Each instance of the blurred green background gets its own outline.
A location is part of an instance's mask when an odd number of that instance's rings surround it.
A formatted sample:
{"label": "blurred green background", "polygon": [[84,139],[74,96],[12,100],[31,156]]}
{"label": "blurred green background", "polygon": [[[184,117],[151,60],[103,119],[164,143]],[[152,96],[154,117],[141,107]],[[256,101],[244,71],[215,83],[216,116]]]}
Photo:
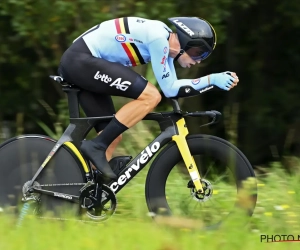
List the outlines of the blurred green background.
{"label": "blurred green background", "polygon": [[[282,1],[278,0],[268,1],[246,0],[242,1],[224,0],[180,0],[176,1],[124,0],[5,0],[0,2],[0,142],[18,134],[27,133],[47,134],[55,138],[59,136],[67,124],[68,113],[65,95],[58,84],[51,80],[48,76],[56,73],[61,56],[75,38],[94,25],[105,20],[123,16],[137,16],[160,20],[170,25],[167,18],[173,16],[197,16],[205,18],[215,27],[218,37],[216,49],[210,57],[200,64],[189,69],[180,69],[176,63],[178,78],[194,78],[229,70],[237,73],[240,80],[238,87],[229,92],[211,92],[201,96],[181,100],[183,109],[188,111],[216,109],[223,113],[223,119],[219,124],[211,127],[199,128],[199,125],[207,121],[193,118],[188,120],[191,133],[210,133],[231,141],[243,151],[256,168],[274,161],[280,161],[289,171],[294,166],[287,160],[292,156],[300,156],[300,108],[298,83],[300,74],[297,69],[300,62],[299,47],[297,40],[300,36],[299,1]],[[134,69],[147,77],[151,82],[156,83],[152,73],[151,65],[138,67]],[[171,109],[169,101],[165,98],[155,110],[166,110]],[[114,98],[116,109],[129,100],[124,98]],[[157,132],[148,122],[141,128],[145,131]],[[125,142],[122,147],[128,147],[126,151],[131,151],[131,145]],[[139,136],[133,140],[140,140]]]}
{"label": "blurred green background", "polygon": [[[228,70],[236,72],[240,80],[238,87],[228,92],[210,92],[200,96],[180,100],[183,110],[191,111],[200,110],[217,110],[223,113],[223,119],[218,125],[200,128],[207,120],[190,117],[187,121],[191,133],[209,133],[229,140],[243,151],[255,168],[258,178],[259,195],[256,210],[251,220],[250,229],[245,231],[234,225],[217,233],[205,232],[192,233],[182,229],[159,228],[146,216],[147,212],[144,196],[144,186],[146,171],[132,180],[125,192],[118,195],[119,203],[118,214],[105,225],[106,234],[102,234],[102,226],[97,227],[80,224],[70,225],[39,222],[27,225],[20,231],[6,229],[14,228],[10,220],[1,216],[0,239],[0,249],[32,249],[32,245],[56,249],[66,248],[75,249],[98,249],[103,246],[109,249],[149,249],[170,250],[198,248],[225,249],[299,249],[299,245],[271,244],[269,248],[260,242],[260,234],[290,234],[299,235],[299,211],[300,197],[299,193],[300,117],[299,87],[300,73],[297,69],[300,64],[299,45],[297,41],[300,36],[300,1],[292,0],[288,1],[246,0],[242,1],[224,0],[179,0],[175,1],[123,0],[0,0],[0,143],[13,136],[26,133],[46,134],[56,139],[61,135],[68,122],[68,112],[66,98],[59,85],[50,79],[49,75],[57,74],[57,69],[61,56],[76,37],[96,24],[108,19],[124,16],[136,16],[160,20],[170,25],[167,18],[174,16],[197,16],[205,18],[214,26],[218,36],[217,46],[213,54],[202,63],[189,69],[181,69],[176,62],[178,78],[193,78]],[[157,125],[147,121],[138,124],[124,134],[123,140],[116,153],[135,155],[153,139],[158,131]],[[151,82],[157,84],[152,72],[151,65],[145,65],[134,68]],[[172,109],[168,99],[164,98],[155,110],[159,111]],[[116,109],[120,108],[128,99],[118,97],[114,99]],[[89,136],[96,135],[93,130]],[[78,241],[80,234],[83,241]]]}

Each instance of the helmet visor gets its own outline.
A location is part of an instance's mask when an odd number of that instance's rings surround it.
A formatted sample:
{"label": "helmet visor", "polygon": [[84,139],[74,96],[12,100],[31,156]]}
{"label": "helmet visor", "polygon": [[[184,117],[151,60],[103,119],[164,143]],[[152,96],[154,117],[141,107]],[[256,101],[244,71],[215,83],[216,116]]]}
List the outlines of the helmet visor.
{"label": "helmet visor", "polygon": [[203,42],[199,42],[196,44],[188,44],[185,49],[185,52],[195,61],[205,60],[212,52],[212,50],[205,41],[201,41]]}

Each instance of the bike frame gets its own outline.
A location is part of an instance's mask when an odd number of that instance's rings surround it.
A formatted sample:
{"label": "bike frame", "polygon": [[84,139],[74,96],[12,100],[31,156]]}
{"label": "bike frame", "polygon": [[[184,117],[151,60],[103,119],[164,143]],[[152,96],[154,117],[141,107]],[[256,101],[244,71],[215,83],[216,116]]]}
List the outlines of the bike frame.
{"label": "bike frame", "polygon": [[[150,113],[145,116],[143,120],[152,120],[158,122],[160,127],[161,133],[129,163],[120,172],[117,180],[109,183],[110,188],[117,194],[134,176],[138,174],[157,153],[163,147],[172,141],[176,143],[189,173],[197,191],[203,192],[201,181],[201,177],[193,157],[190,152],[186,139],[188,132],[184,116],[208,116],[213,118],[213,121],[207,124],[215,123],[220,113],[216,111],[192,112],[194,113],[181,112],[177,99],[171,99],[173,111],[169,112]],[[67,85],[62,88],[68,95],[70,121],[69,125],[39,168],[31,181],[31,186],[48,163],[62,145],[66,146],[77,156],[80,161],[86,176],[87,181],[93,179],[91,167],[87,160],[83,157],[79,150],[81,142],[97,122],[111,120],[114,116],[80,118],[79,111],[79,107],[77,95],[80,90],[71,85]],[[77,202],[79,197],[32,187],[37,192],[53,196],[73,202]]]}

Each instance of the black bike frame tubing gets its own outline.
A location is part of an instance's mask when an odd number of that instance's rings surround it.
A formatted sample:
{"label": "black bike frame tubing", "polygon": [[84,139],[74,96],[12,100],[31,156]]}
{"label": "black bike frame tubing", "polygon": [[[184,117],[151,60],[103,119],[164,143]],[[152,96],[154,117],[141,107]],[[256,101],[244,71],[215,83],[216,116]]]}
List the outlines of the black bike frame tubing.
{"label": "black bike frame tubing", "polygon": [[[194,161],[190,154],[187,143],[185,138],[188,133],[183,116],[211,116],[211,112],[200,112],[185,114],[180,110],[177,98],[170,98],[174,110],[170,112],[152,113],[145,116],[143,120],[153,120],[158,122],[161,130],[161,133],[121,171],[116,181],[112,181],[109,185],[112,190],[117,193],[136,175],[140,172],[162,147],[172,140],[175,141],[186,165],[191,175],[196,169],[197,175],[196,180],[192,179],[197,189],[203,191],[201,186],[199,174]],[[63,86],[63,91],[67,93],[68,97],[70,119],[70,123],[66,130],[50,152],[30,182],[31,187],[36,179],[53,156],[62,145],[66,146],[78,157],[85,172],[87,181],[92,179],[92,175],[91,166],[82,155],[79,150],[81,142],[97,122],[110,120],[115,116],[96,117],[80,118],[78,95],[80,89],[72,85],[67,84],[65,85],[59,81]],[[215,87],[206,88],[200,91],[193,90],[192,94],[185,94],[191,92],[190,86],[182,86],[180,92],[180,97],[198,95]],[[55,196],[60,195],[62,199],[75,201],[77,197],[59,193],[55,193],[50,191],[44,190],[44,194]],[[214,117],[217,114],[213,113]],[[214,121],[208,124],[214,123],[215,119]]]}
{"label": "black bike frame tubing", "polygon": [[139,173],[156,154],[161,148],[172,140],[172,136],[177,133],[174,131],[174,127],[170,127],[164,131],[157,137],[142,151],[123,169],[121,171],[118,175],[118,179],[109,183],[109,186],[113,191],[116,195],[123,187],[125,187],[127,183],[129,183],[132,178]]}
{"label": "black bike frame tubing", "polygon": [[[163,113],[150,113],[142,120],[153,120],[158,122],[161,130],[161,133],[144,149],[120,172],[117,180],[110,182],[109,187],[117,194],[133,177],[139,173],[156,154],[161,148],[172,140],[172,137],[178,133],[176,122],[182,118],[182,115],[174,112],[167,112]],[[32,179],[31,186],[47,164],[55,154],[59,148],[63,145],[67,146],[79,159],[86,174],[87,179],[91,177],[91,168],[78,149],[82,140],[85,138],[88,133],[98,121],[111,120],[114,116],[107,116],[105,117],[73,118],[70,119],[70,123],[69,125],[61,137],[54,146]],[[48,194],[45,191],[44,194]],[[39,192],[37,189],[35,191]]]}

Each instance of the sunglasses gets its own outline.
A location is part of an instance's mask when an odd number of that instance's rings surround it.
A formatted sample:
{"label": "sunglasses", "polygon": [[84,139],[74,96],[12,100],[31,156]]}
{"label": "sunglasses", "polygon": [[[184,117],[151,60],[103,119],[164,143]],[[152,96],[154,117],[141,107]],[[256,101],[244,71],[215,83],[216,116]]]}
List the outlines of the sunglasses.
{"label": "sunglasses", "polygon": [[189,43],[186,47],[185,51],[194,61],[205,60],[212,52],[212,50],[204,40],[197,42],[197,44],[193,43],[193,45],[189,46]]}

